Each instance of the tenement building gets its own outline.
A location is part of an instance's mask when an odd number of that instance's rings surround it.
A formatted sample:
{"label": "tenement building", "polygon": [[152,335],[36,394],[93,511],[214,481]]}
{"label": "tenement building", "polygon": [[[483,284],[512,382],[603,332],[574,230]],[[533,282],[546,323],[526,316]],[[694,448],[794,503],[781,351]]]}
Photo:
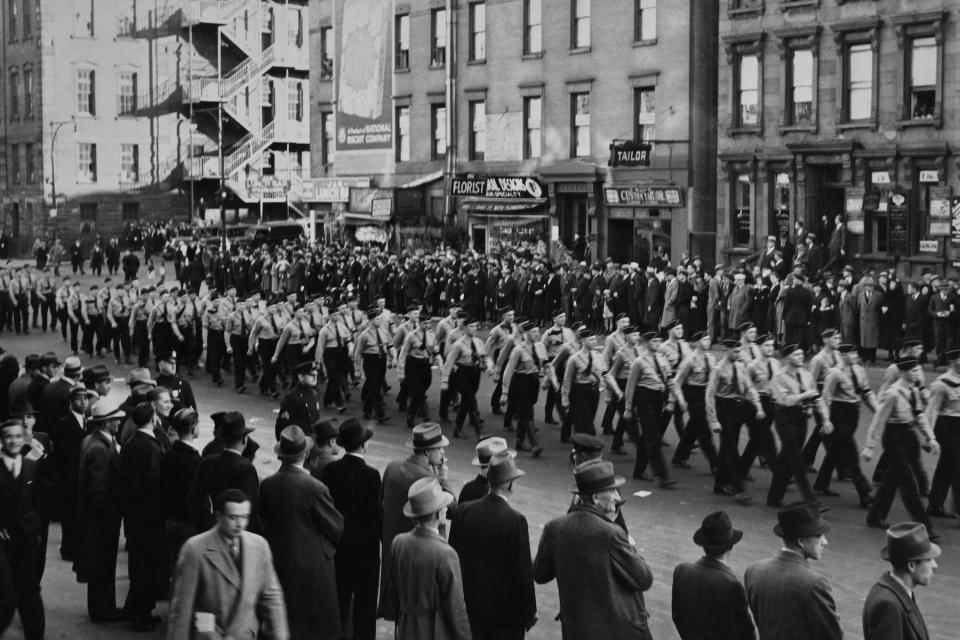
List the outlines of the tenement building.
{"label": "tenement building", "polygon": [[838,216],[845,222],[846,257],[862,267],[897,265],[901,273],[919,273],[925,266],[941,270],[960,255],[960,200],[953,195],[960,168],[954,153],[960,141],[958,12],[955,4],[934,0],[724,0],[720,18],[718,250],[734,261],[763,247],[767,236],[787,231],[792,242],[799,226],[826,242]]}
{"label": "tenement building", "polygon": [[311,88],[313,92],[312,188],[309,205],[345,234],[375,234],[378,226],[410,246],[456,232],[481,252],[502,242],[543,241],[552,250],[586,245],[591,258],[646,262],[658,247],[675,258],[690,248],[712,261],[716,240],[716,99],[717,3],[674,0],[409,0],[317,0],[311,7]]}

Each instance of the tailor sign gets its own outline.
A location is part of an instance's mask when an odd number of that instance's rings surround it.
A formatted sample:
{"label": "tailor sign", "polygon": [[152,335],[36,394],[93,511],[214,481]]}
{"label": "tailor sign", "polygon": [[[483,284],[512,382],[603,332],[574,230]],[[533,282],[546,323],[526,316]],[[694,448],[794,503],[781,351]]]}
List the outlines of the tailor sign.
{"label": "tailor sign", "polygon": [[648,144],[632,142],[625,142],[621,143],[611,143],[610,148],[610,158],[608,165],[612,167],[627,166],[638,166],[649,167],[652,147]]}
{"label": "tailor sign", "polygon": [[454,177],[451,182],[450,195],[457,196],[509,199],[523,199],[532,198],[536,199],[544,197],[544,187],[534,177],[502,176],[476,176],[468,173],[467,175]]}

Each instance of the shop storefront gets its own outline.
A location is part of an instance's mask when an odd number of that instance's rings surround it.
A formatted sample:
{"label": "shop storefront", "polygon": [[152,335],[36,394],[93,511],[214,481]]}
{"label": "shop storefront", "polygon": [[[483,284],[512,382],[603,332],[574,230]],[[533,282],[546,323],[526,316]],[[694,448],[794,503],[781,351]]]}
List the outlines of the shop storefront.
{"label": "shop storefront", "polygon": [[636,261],[644,268],[656,253],[671,256],[674,245],[685,246],[686,221],[673,219],[678,215],[685,213],[683,190],[676,186],[613,185],[603,188],[607,227],[607,256],[620,263]]}
{"label": "shop storefront", "polygon": [[303,180],[302,197],[310,212],[316,216],[317,226],[317,238],[329,243],[340,240],[340,236],[345,222],[345,215],[350,199],[351,189],[369,189],[371,184],[370,177],[356,177],[352,178],[315,178]]}
{"label": "shop storefront", "polygon": [[459,212],[465,216],[469,235],[469,246],[479,253],[495,253],[505,248],[537,250],[538,246],[545,250],[550,237],[550,221],[545,187],[535,178],[527,176],[493,176],[461,175],[451,180],[451,194],[457,198]]}

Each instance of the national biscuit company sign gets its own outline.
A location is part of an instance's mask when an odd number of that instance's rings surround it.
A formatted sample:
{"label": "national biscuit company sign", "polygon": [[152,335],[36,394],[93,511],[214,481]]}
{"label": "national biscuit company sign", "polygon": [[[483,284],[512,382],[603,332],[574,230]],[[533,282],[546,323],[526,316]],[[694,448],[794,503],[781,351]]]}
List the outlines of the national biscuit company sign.
{"label": "national biscuit company sign", "polygon": [[683,197],[681,189],[677,187],[660,187],[632,185],[630,186],[618,186],[604,188],[605,201],[608,205],[619,206],[650,207],[683,207]]}
{"label": "national biscuit company sign", "polygon": [[455,177],[451,182],[450,194],[456,196],[513,199],[540,198],[544,197],[544,188],[535,178],[529,177],[503,176],[479,176],[468,175]]}

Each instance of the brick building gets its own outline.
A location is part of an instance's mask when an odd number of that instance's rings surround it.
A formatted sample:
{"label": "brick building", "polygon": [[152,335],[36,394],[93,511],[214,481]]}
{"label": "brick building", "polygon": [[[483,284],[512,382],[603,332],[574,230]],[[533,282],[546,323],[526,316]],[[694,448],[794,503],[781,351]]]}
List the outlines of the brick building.
{"label": "brick building", "polygon": [[732,0],[725,2],[720,15],[718,250],[733,260],[764,246],[766,235],[792,229],[799,222],[826,243],[837,215],[845,217],[847,255],[862,267],[886,265],[897,259],[901,273],[916,273],[927,266],[941,270],[960,255],[951,238],[951,195],[959,180],[953,150],[960,140],[959,76],[953,72],[959,58],[958,13],[939,0]]}
{"label": "brick building", "polygon": [[[568,0],[548,3],[544,0],[468,1],[415,0],[408,2],[365,0],[365,5],[390,7],[389,54],[391,146],[377,151],[344,148],[336,102],[339,78],[322,70],[336,68],[343,0],[320,0],[311,6],[311,78],[314,131],[313,176],[332,179],[320,184],[344,186],[332,178],[369,178],[370,186],[351,189],[350,197],[318,199],[311,206],[347,223],[374,224],[378,217],[362,205],[371,199],[387,199],[399,231],[442,225],[448,205],[475,249],[484,250],[493,240],[523,237],[560,240],[570,248],[576,234],[588,238],[593,257],[645,261],[658,244],[676,258],[691,246],[711,260],[715,241],[716,174],[715,170],[717,9],[712,3],[641,0]],[[451,190],[450,176],[466,174],[482,179],[489,176],[533,178],[535,186],[505,207],[475,193],[445,199]],[[650,144],[648,167],[627,153],[628,166],[608,167],[613,142],[636,151],[640,142]]]}

